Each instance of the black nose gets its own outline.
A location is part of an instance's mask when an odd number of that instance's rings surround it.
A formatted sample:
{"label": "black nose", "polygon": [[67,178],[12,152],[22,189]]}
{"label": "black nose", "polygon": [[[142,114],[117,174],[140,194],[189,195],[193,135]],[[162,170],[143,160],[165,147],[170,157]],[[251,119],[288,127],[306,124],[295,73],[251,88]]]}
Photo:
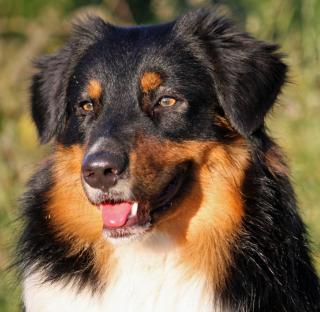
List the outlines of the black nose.
{"label": "black nose", "polygon": [[120,174],[124,171],[125,165],[124,156],[107,152],[97,152],[86,156],[82,164],[82,174],[84,179],[86,183],[90,185],[91,187],[100,189],[106,191],[111,187],[117,183],[118,178]]}

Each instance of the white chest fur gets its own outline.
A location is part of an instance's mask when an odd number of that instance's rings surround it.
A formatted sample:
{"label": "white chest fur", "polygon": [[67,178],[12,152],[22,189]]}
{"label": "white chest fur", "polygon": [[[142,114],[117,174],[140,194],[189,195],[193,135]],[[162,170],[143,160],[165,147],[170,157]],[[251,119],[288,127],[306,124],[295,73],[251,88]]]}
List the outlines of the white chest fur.
{"label": "white chest fur", "polygon": [[[49,284],[41,284],[41,274],[39,273],[26,278],[24,285],[24,298],[27,312],[82,312],[123,311],[127,312],[168,311],[186,311],[190,312],[213,311],[212,300],[212,294],[206,292],[205,278],[194,273],[187,272],[183,264],[178,263],[178,254],[166,245],[171,251],[147,249],[139,244],[129,244],[129,246],[119,246],[114,255],[117,261],[117,265],[114,269],[109,284],[104,293],[93,298],[87,290],[77,293],[71,286],[65,287],[61,283]],[[221,310],[215,309],[216,312]]]}

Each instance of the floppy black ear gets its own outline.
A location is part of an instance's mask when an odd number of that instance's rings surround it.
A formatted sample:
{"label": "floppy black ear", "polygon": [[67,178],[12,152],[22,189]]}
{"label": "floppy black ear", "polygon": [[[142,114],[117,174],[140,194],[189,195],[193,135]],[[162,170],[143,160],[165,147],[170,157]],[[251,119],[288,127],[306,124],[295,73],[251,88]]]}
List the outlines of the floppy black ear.
{"label": "floppy black ear", "polygon": [[46,143],[63,129],[65,125],[67,117],[67,101],[66,94],[69,81],[75,65],[88,47],[102,37],[105,31],[107,24],[101,19],[95,16],[87,16],[84,21],[79,21],[74,26],[72,37],[66,45],[56,53],[38,59],[35,63],[38,72],[32,77],[31,96],[31,108],[32,116],[37,128],[41,143]]}
{"label": "floppy black ear", "polygon": [[63,127],[66,111],[66,101],[65,101],[67,77],[67,72],[69,61],[71,55],[68,48],[65,48],[56,54],[40,58],[35,64],[39,71],[33,77],[31,91],[31,110],[33,119],[36,125],[41,142],[46,143]]}
{"label": "floppy black ear", "polygon": [[180,24],[179,29],[184,28],[201,40],[201,45],[205,47],[212,63],[212,70],[217,94],[220,104],[224,111],[226,116],[237,131],[243,135],[247,136],[263,125],[265,115],[271,107],[276,99],[281,87],[285,81],[287,66],[281,61],[281,56],[277,51],[278,47],[255,39],[248,34],[237,31],[232,23],[227,18],[219,17],[209,9],[201,9],[187,14],[177,23]]}

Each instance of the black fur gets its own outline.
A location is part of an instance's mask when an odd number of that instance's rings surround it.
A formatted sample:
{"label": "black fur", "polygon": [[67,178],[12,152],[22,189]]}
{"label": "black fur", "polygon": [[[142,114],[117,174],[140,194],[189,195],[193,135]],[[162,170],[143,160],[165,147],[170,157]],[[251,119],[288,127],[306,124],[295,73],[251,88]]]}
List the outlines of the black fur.
{"label": "black fur", "polygon": [[[39,72],[33,77],[32,91],[32,113],[41,141],[45,143],[54,137],[60,144],[67,145],[85,142],[90,145],[101,135],[120,143],[127,154],[132,146],[136,129],[142,129],[150,136],[163,137],[173,141],[196,140],[215,140],[225,143],[232,143],[233,137],[229,131],[213,120],[213,115],[225,117],[250,146],[252,158],[241,193],[245,198],[245,216],[243,222],[243,229],[234,246],[234,260],[224,287],[218,295],[224,306],[232,311],[298,311],[320,311],[320,293],[318,280],[310,259],[305,228],[297,212],[295,197],[289,179],[285,174],[271,172],[265,159],[266,151],[274,144],[264,131],[264,117],[273,104],[286,77],[286,68],[275,46],[256,40],[246,33],[238,32],[229,20],[219,17],[207,9],[189,13],[172,23],[144,27],[122,28],[109,25],[97,18],[76,28],[71,40],[60,51],[37,62]],[[49,161],[29,182],[29,190],[24,197],[24,210],[25,228],[20,240],[18,261],[23,271],[46,269],[48,280],[53,281],[63,279],[66,283],[73,281],[80,287],[89,285],[95,291],[98,277],[92,266],[92,250],[89,248],[75,256],[66,257],[69,246],[64,242],[57,240],[47,221],[43,210],[46,205],[48,191],[52,185],[51,169],[52,165]],[[140,72],[151,69],[163,74],[170,89],[177,98],[189,102],[188,111],[166,111],[150,116],[140,110],[141,97],[137,80]],[[106,83],[103,95],[103,107],[98,115],[85,116],[79,112],[76,105],[81,99],[81,90],[93,73]],[[32,267],[36,261],[38,267]]]}
{"label": "black fur", "polygon": [[76,256],[66,256],[71,246],[57,239],[55,231],[50,225],[50,221],[44,208],[47,202],[46,194],[52,185],[52,179],[50,169],[52,164],[48,161],[35,175],[29,182],[28,186],[32,190],[25,194],[23,200],[25,208],[23,215],[27,222],[22,236],[21,236],[19,248],[19,257],[18,261],[22,272],[28,272],[30,274],[42,268],[46,268],[47,273],[46,281],[50,282],[63,278],[66,284],[77,280],[76,286],[80,289],[85,285],[90,284],[94,293],[97,290],[95,285],[98,285],[97,272],[94,271],[92,262],[93,254],[91,248],[85,249]]}
{"label": "black fur", "polygon": [[[253,157],[253,164],[248,170],[242,192],[245,196],[246,204],[246,216],[244,220],[244,233],[239,238],[235,252],[235,260],[223,296],[232,307],[237,301],[239,311],[319,311],[320,307],[318,279],[311,262],[305,228],[301,220],[298,216],[295,196],[288,177],[283,174],[275,174],[271,172],[264,160],[264,155],[267,148],[273,144],[264,133],[260,133]],[[243,297],[251,298],[247,301],[241,301]]]}
{"label": "black fur", "polygon": [[215,87],[220,104],[234,127],[243,135],[249,135],[262,125],[265,115],[271,107],[274,102],[285,79],[286,65],[281,61],[281,57],[276,51],[278,47],[264,42],[258,41],[246,33],[240,33],[229,20],[213,15],[204,10],[200,12],[196,11],[186,15],[178,22],[178,27],[181,27],[182,32],[187,31],[188,34],[200,39],[203,44],[212,63],[211,69],[212,69],[215,82]]}
{"label": "black fur", "polygon": [[42,143],[47,143],[51,138],[62,130],[67,116],[67,107],[66,94],[68,86],[64,81],[69,81],[75,66],[85,51],[97,40],[102,37],[103,33],[107,31],[107,25],[101,20],[96,17],[90,17],[85,24],[79,24],[75,25],[72,39],[68,43],[65,47],[55,54],[45,57],[40,58],[35,62],[35,66],[39,69],[38,73],[33,76],[33,81],[31,89],[31,104],[32,102],[31,110],[33,119],[37,127],[39,136]]}

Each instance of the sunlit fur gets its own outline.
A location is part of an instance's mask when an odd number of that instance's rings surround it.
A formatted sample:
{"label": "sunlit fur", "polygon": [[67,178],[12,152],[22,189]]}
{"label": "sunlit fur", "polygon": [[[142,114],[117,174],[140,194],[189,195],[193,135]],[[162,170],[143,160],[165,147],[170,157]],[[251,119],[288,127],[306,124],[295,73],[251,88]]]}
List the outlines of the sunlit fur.
{"label": "sunlit fur", "polygon": [[[46,306],[50,298],[61,292],[59,299],[50,304],[50,310],[64,309],[68,301],[73,297],[70,311],[85,311],[88,307],[93,311],[111,308],[147,311],[163,311],[167,310],[184,311],[208,311],[213,304],[219,309],[219,302],[215,300],[211,287],[218,288],[222,286],[227,267],[231,261],[230,249],[233,240],[237,233],[243,215],[242,200],[239,192],[248,162],[249,154],[241,141],[233,146],[223,146],[209,142],[191,142],[176,144],[161,142],[143,142],[153,152],[148,154],[141,146],[141,141],[132,157],[140,161],[131,160],[135,171],[148,166],[151,171],[155,155],[163,154],[159,161],[169,166],[192,158],[196,163],[192,185],[187,193],[157,225],[155,229],[140,241],[123,245],[114,249],[106,244],[101,233],[102,225],[97,208],[90,204],[85,198],[80,179],[80,161],[83,153],[81,147],[62,148],[58,146],[54,156],[54,178],[55,184],[50,192],[47,208],[47,219],[59,239],[72,242],[70,252],[77,253],[90,246],[94,251],[92,261],[95,268],[99,271],[100,283],[104,283],[108,272],[108,282],[101,294],[101,298],[91,300],[87,289],[78,295],[76,289],[71,286],[65,287],[60,283],[52,285],[48,283],[41,287],[37,285],[44,277],[38,273],[32,274],[25,280],[25,302],[30,311],[37,311],[42,305]],[[131,292],[136,292],[136,296],[131,296]]]}
{"label": "sunlit fur", "polygon": [[[248,162],[249,154],[245,146],[241,141],[233,146],[222,146],[218,144],[209,142],[187,142],[180,144],[162,142],[148,141],[139,144],[132,157],[132,172],[146,183],[152,176],[152,170],[155,177],[159,166],[173,167],[178,163],[192,159],[196,164],[191,186],[188,191],[156,225],[157,230],[175,242],[182,248],[177,260],[189,266],[191,271],[195,268],[206,276],[211,282],[218,285],[223,282],[223,274],[230,259],[229,245],[237,231],[243,215],[242,198],[239,192]],[[88,201],[82,187],[81,178],[81,160],[83,156],[83,149],[76,145],[71,147],[65,148],[58,146],[53,157],[54,164],[53,169],[54,185],[49,192],[46,213],[47,222],[53,229],[57,238],[66,241],[72,241],[70,253],[77,253],[90,246],[94,251],[93,265],[102,273],[109,271],[109,257],[110,251],[104,241],[102,233],[102,221],[98,209]],[[162,158],[157,157],[161,152]]]}
{"label": "sunlit fur", "polygon": [[140,82],[141,88],[144,93],[146,93],[151,91],[154,89],[158,88],[161,84],[162,81],[160,76],[158,73],[154,72],[145,72],[142,76]]}
{"label": "sunlit fur", "polygon": [[102,92],[102,87],[100,82],[96,80],[90,80],[87,87],[87,92],[90,98],[97,101],[101,98]]}
{"label": "sunlit fur", "polygon": [[[116,27],[94,17],[76,26],[72,37],[61,50],[38,61],[31,89],[31,111],[42,143],[52,140],[52,151],[30,180],[22,202],[23,228],[18,246],[17,263],[21,272],[24,304],[27,312],[72,311],[131,311],[300,312],[315,312],[320,310],[319,282],[312,264],[305,227],[299,216],[284,156],[265,130],[264,118],[274,103],[286,77],[286,67],[277,46],[256,40],[248,34],[238,31],[228,19],[220,17],[210,10],[204,9],[188,13],[171,23],[139,27]],[[119,237],[103,222],[101,206],[138,202],[140,217],[133,227],[125,224],[116,229],[133,234]],[[112,170],[114,184],[90,186],[84,174],[85,160],[99,153],[110,155],[121,164],[121,170]],[[164,97],[173,98],[176,104],[166,107],[158,103]],[[83,103],[93,104],[93,110],[81,109]]]}

